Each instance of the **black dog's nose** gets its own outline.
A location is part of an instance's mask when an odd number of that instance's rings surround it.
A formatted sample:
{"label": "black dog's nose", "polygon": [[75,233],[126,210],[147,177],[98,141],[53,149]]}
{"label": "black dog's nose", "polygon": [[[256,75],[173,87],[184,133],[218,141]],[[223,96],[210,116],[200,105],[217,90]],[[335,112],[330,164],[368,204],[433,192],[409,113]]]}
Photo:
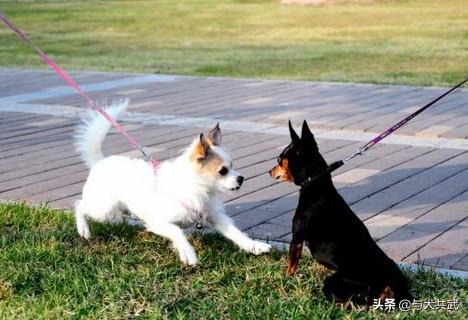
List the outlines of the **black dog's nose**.
{"label": "black dog's nose", "polygon": [[238,176],[237,179],[238,184],[241,185],[242,185],[243,181],[244,181],[244,177],[242,176]]}

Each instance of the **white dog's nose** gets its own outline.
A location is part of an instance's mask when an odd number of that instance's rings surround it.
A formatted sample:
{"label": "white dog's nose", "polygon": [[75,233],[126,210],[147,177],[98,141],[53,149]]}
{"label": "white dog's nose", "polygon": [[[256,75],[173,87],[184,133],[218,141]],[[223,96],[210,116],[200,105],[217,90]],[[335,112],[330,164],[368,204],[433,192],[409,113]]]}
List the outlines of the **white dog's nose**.
{"label": "white dog's nose", "polygon": [[240,186],[241,186],[244,180],[244,177],[242,176],[238,176],[237,179],[236,179],[239,185]]}

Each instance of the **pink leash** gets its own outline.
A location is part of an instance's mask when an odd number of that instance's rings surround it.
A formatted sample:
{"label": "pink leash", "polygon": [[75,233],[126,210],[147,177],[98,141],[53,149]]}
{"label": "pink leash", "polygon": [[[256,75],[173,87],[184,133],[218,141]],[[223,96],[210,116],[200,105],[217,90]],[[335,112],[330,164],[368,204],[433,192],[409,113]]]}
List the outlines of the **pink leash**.
{"label": "pink leash", "polygon": [[57,75],[61,77],[67,84],[73,88],[85,99],[92,109],[99,113],[111,123],[119,132],[123,134],[132,145],[142,153],[146,161],[151,163],[155,171],[156,171],[160,164],[158,160],[154,159],[151,154],[145,152],[143,148],[120,124],[102,108],[98,106],[96,102],[85,92],[81,88],[74,79],[51,58],[32,42],[21,29],[17,27],[0,11],[0,18],[7,27],[18,35],[18,37],[35,50],[42,59],[44,61],[55,71]]}

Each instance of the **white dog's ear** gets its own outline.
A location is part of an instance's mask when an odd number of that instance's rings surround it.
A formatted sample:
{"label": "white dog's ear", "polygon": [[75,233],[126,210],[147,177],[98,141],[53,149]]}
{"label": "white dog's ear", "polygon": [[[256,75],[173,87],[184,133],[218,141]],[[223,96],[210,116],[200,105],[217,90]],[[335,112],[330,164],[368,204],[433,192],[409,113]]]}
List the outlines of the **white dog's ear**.
{"label": "white dog's ear", "polygon": [[215,146],[221,146],[221,139],[222,141],[221,131],[219,125],[219,123],[217,123],[214,128],[209,131],[208,136],[208,143]]}
{"label": "white dog's ear", "polygon": [[210,146],[206,139],[205,139],[203,134],[200,134],[199,138],[196,144],[192,154],[192,159],[193,159],[199,162],[204,160],[207,156],[208,151],[210,150]]}

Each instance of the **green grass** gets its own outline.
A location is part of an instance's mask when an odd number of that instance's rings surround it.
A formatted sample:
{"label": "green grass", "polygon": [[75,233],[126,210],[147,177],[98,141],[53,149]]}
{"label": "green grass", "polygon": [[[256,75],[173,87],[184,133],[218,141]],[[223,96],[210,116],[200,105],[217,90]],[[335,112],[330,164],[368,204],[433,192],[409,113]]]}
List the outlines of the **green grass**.
{"label": "green grass", "polygon": [[[335,5],[315,6],[281,5],[278,1],[214,0],[166,1],[30,1],[24,2],[2,1],[0,8],[31,36],[35,42],[67,68],[77,70],[102,70],[264,78],[270,78],[434,85],[451,85],[468,75],[468,7],[465,0],[446,0],[340,1]],[[0,66],[44,67],[42,62],[8,30],[0,27]]]}
{"label": "green grass", "polygon": [[415,293],[421,300],[456,299],[466,302],[457,312],[435,311],[387,313],[355,308],[347,310],[327,302],[320,289],[327,271],[308,257],[302,259],[297,277],[285,276],[286,254],[278,251],[258,257],[241,252],[226,240],[214,235],[196,235],[189,237],[200,257],[200,266],[193,268],[182,266],[170,248],[169,243],[139,228],[126,225],[93,224],[92,229],[94,240],[87,242],[80,239],[75,230],[72,215],[44,208],[31,208],[21,204],[1,204],[0,212],[0,319],[52,319],[75,318],[98,319],[145,318],[214,319],[328,319],[332,318],[349,319],[428,319],[466,319],[468,281],[444,277],[432,272],[409,273]]}

